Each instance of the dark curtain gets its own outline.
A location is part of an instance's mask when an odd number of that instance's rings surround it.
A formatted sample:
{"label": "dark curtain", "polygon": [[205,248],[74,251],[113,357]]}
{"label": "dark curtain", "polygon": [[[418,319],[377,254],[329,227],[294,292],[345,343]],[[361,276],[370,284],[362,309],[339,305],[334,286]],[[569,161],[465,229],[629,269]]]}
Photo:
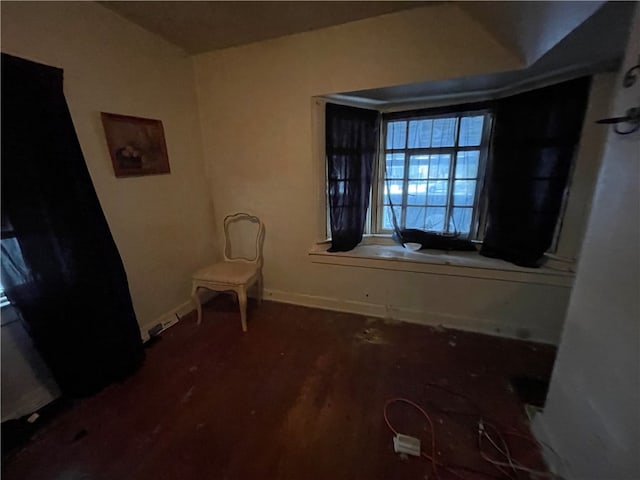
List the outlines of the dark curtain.
{"label": "dark curtain", "polygon": [[78,396],[93,394],[111,382],[123,379],[134,371],[143,360],[144,354],[123,265],[92,184],[63,93],[63,72],[58,69],[2,54],[2,204],[2,281],[9,299],[20,311],[34,342],[65,395]]}
{"label": "dark curtain", "polygon": [[326,103],[326,146],[328,185],[328,195],[332,243],[329,251],[350,251],[362,240],[369,203],[372,179],[378,142],[378,111],[369,110]]}
{"label": "dark curtain", "polygon": [[487,228],[481,251],[482,255],[506,260],[521,266],[537,267],[552,242],[570,172],[575,149],[579,141],[590,88],[590,78],[586,77],[499,100],[496,105],[493,140],[491,145],[492,163],[488,178],[488,199]]}

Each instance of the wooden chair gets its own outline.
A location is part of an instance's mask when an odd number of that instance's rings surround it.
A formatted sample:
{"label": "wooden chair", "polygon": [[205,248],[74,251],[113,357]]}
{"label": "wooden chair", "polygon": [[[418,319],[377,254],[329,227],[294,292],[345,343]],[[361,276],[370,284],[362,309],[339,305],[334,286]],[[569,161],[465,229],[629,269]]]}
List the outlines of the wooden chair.
{"label": "wooden chair", "polygon": [[[246,314],[247,304],[247,291],[252,285],[257,284],[258,304],[262,301],[263,279],[262,272],[263,260],[262,253],[265,231],[264,225],[258,217],[244,213],[234,213],[224,218],[224,233],[225,237],[224,260],[206,267],[197,271],[192,278],[192,290],[191,295],[197,309],[197,323],[200,324],[202,320],[202,309],[197,289],[204,288],[215,291],[232,291],[236,293],[240,308],[242,331],[247,332]],[[237,223],[252,222],[255,226],[255,250],[250,258],[234,256],[229,230],[230,225]]]}

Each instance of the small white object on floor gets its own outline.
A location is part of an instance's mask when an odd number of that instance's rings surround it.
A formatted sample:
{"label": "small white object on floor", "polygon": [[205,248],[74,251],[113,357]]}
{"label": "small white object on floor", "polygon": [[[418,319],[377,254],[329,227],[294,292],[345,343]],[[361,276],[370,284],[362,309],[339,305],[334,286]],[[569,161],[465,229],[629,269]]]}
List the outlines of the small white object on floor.
{"label": "small white object on floor", "polygon": [[395,434],[397,435],[393,438],[394,450],[396,453],[413,455],[414,456],[420,456],[421,454],[420,439],[406,435],[400,434]]}
{"label": "small white object on floor", "polygon": [[33,423],[37,421],[40,416],[37,412],[35,413],[33,413],[28,417],[27,422],[29,423]]}

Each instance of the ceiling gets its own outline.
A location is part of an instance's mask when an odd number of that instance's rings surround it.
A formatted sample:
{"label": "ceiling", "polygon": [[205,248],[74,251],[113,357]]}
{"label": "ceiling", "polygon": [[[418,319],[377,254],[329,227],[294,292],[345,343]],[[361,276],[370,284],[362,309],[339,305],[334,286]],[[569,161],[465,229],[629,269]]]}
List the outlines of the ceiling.
{"label": "ceiling", "polygon": [[416,102],[427,99],[431,101],[444,100],[469,101],[506,95],[547,82],[551,83],[555,81],[617,69],[624,54],[629,30],[636,2],[611,1],[605,4],[537,60],[526,68],[511,71],[443,80],[385,87],[363,91],[347,92],[335,96],[342,99],[375,104],[382,107],[386,105],[395,106]]}
{"label": "ceiling", "polygon": [[103,1],[99,3],[149,31],[155,33],[191,54],[231,47],[340,24],[403,10],[441,3],[417,1]]}
{"label": "ceiling", "polygon": [[[637,1],[584,1],[556,2],[509,1],[451,2],[465,11],[501,44],[523,60],[523,69],[485,75],[386,87],[365,91],[339,93],[342,99],[391,106],[423,100],[462,98],[466,101],[481,96],[507,94],[534,82],[539,85],[545,79],[581,75],[616,68],[623,54],[633,11]],[[423,1],[101,1],[100,4],[179,47],[191,54],[232,47],[331,26],[403,10],[447,3]]]}

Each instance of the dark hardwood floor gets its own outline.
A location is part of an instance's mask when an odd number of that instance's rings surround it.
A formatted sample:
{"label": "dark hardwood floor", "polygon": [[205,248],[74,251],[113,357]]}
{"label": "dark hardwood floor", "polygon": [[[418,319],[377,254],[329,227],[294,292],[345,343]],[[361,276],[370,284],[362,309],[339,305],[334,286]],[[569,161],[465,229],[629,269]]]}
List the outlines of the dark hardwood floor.
{"label": "dark hardwood floor", "polygon": [[[523,405],[509,382],[514,377],[548,380],[555,353],[554,347],[519,341],[267,302],[259,306],[249,303],[249,332],[242,334],[237,307],[229,296],[221,295],[205,306],[203,323],[198,327],[192,314],[163,333],[159,341],[147,350],[147,357],[141,369],[126,382],[108,387],[96,396],[78,401],[39,431],[26,446],[5,459],[2,466],[2,480],[53,479],[57,480],[106,479],[446,479],[529,478],[526,474],[506,476],[481,458],[478,448],[478,408],[485,419],[500,426],[515,458],[530,467],[543,469],[538,449],[531,442],[510,433],[529,434]],[[426,458],[403,458],[393,452],[392,434],[382,418],[385,401],[395,397],[409,398],[427,410],[434,424],[437,462],[469,468],[454,470],[458,476],[440,466],[435,474]],[[402,432],[422,438],[423,449],[431,451],[428,424],[419,412],[404,404],[390,405],[389,420]],[[497,453],[488,446],[484,447],[490,455]],[[467,396],[469,401],[450,392]]]}

